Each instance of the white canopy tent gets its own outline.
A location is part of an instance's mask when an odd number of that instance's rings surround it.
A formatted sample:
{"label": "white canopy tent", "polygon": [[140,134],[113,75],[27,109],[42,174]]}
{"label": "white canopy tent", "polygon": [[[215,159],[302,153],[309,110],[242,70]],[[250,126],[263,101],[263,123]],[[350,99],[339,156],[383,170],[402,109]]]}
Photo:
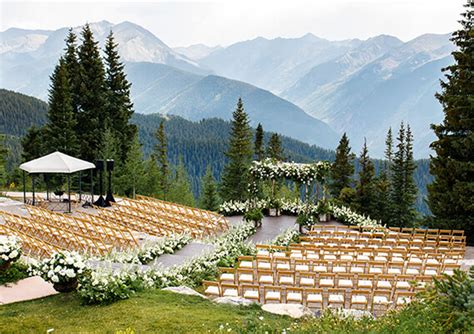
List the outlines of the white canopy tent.
{"label": "white canopy tent", "polygon": [[[95,164],[73,157],[57,151],[48,155],[23,163],[18,167],[24,171],[33,175],[33,206],[35,203],[34,180],[34,174],[49,174],[56,173],[68,175],[68,205],[69,211],[71,211],[70,188],[70,174],[81,171],[95,168]],[[24,200],[26,203],[25,182],[25,177],[23,177]]]}

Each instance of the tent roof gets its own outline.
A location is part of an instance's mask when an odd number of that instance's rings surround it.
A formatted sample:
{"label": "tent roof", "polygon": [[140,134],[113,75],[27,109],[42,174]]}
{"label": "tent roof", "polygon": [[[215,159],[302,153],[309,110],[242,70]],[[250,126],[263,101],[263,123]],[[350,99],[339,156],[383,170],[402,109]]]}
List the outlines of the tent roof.
{"label": "tent roof", "polygon": [[63,153],[57,151],[50,154],[27,162],[20,165],[20,169],[21,169],[30,173],[66,173],[68,174],[83,170],[92,169],[96,166],[92,163],[72,157]]}

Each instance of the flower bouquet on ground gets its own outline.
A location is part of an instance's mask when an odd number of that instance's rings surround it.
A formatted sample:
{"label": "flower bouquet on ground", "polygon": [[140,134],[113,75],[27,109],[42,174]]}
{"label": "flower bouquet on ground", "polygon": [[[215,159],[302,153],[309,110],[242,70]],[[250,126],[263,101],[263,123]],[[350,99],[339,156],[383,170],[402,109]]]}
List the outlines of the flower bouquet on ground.
{"label": "flower bouquet on ground", "polygon": [[54,253],[51,258],[42,261],[31,267],[31,274],[41,276],[46,281],[53,283],[54,289],[59,292],[67,292],[76,291],[78,284],[78,278],[83,275],[87,268],[81,256],[77,252],[62,252]]}
{"label": "flower bouquet on ground", "polygon": [[12,236],[0,236],[0,272],[5,271],[11,266],[11,264],[19,259],[21,255],[21,246],[20,241],[16,238]]}

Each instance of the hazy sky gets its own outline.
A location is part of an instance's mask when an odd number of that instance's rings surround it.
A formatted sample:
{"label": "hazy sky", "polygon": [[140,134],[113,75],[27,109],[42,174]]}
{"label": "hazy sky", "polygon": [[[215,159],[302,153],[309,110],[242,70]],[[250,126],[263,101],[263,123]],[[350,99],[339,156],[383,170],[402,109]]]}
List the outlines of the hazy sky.
{"label": "hazy sky", "polygon": [[105,20],[117,23],[127,20],[139,24],[152,32],[170,46],[183,46],[199,43],[211,45],[219,44],[224,45],[261,36],[269,38],[280,37],[298,37],[310,32],[320,37],[337,40],[357,37],[363,39],[380,34],[388,34],[396,36],[405,41],[427,32],[436,33],[447,33],[458,28],[457,20],[467,0],[294,0],[271,0],[159,1],[88,1],[8,1],[0,0],[0,30],[3,31],[11,27],[35,29],[57,29],[61,27],[82,25],[86,22]]}

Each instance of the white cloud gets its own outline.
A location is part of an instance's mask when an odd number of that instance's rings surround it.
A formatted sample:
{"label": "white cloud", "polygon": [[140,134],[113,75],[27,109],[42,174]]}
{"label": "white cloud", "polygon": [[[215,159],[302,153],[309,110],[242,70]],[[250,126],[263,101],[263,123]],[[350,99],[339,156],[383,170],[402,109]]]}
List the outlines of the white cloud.
{"label": "white cloud", "polygon": [[166,43],[173,46],[203,43],[210,45],[221,44],[226,45],[238,41],[263,36],[268,38],[283,37],[297,37],[310,32],[318,36],[330,39],[365,38],[380,34],[389,34],[407,40],[427,32],[438,33],[446,33],[458,28],[458,20],[465,0],[288,0],[256,0],[174,1],[144,1],[136,2],[109,0],[97,2],[91,0],[73,1],[0,1],[1,11],[0,29],[5,30],[10,27],[37,29],[55,29],[66,26],[75,26],[90,22],[106,20],[116,23],[127,20],[139,24],[153,32]]}

